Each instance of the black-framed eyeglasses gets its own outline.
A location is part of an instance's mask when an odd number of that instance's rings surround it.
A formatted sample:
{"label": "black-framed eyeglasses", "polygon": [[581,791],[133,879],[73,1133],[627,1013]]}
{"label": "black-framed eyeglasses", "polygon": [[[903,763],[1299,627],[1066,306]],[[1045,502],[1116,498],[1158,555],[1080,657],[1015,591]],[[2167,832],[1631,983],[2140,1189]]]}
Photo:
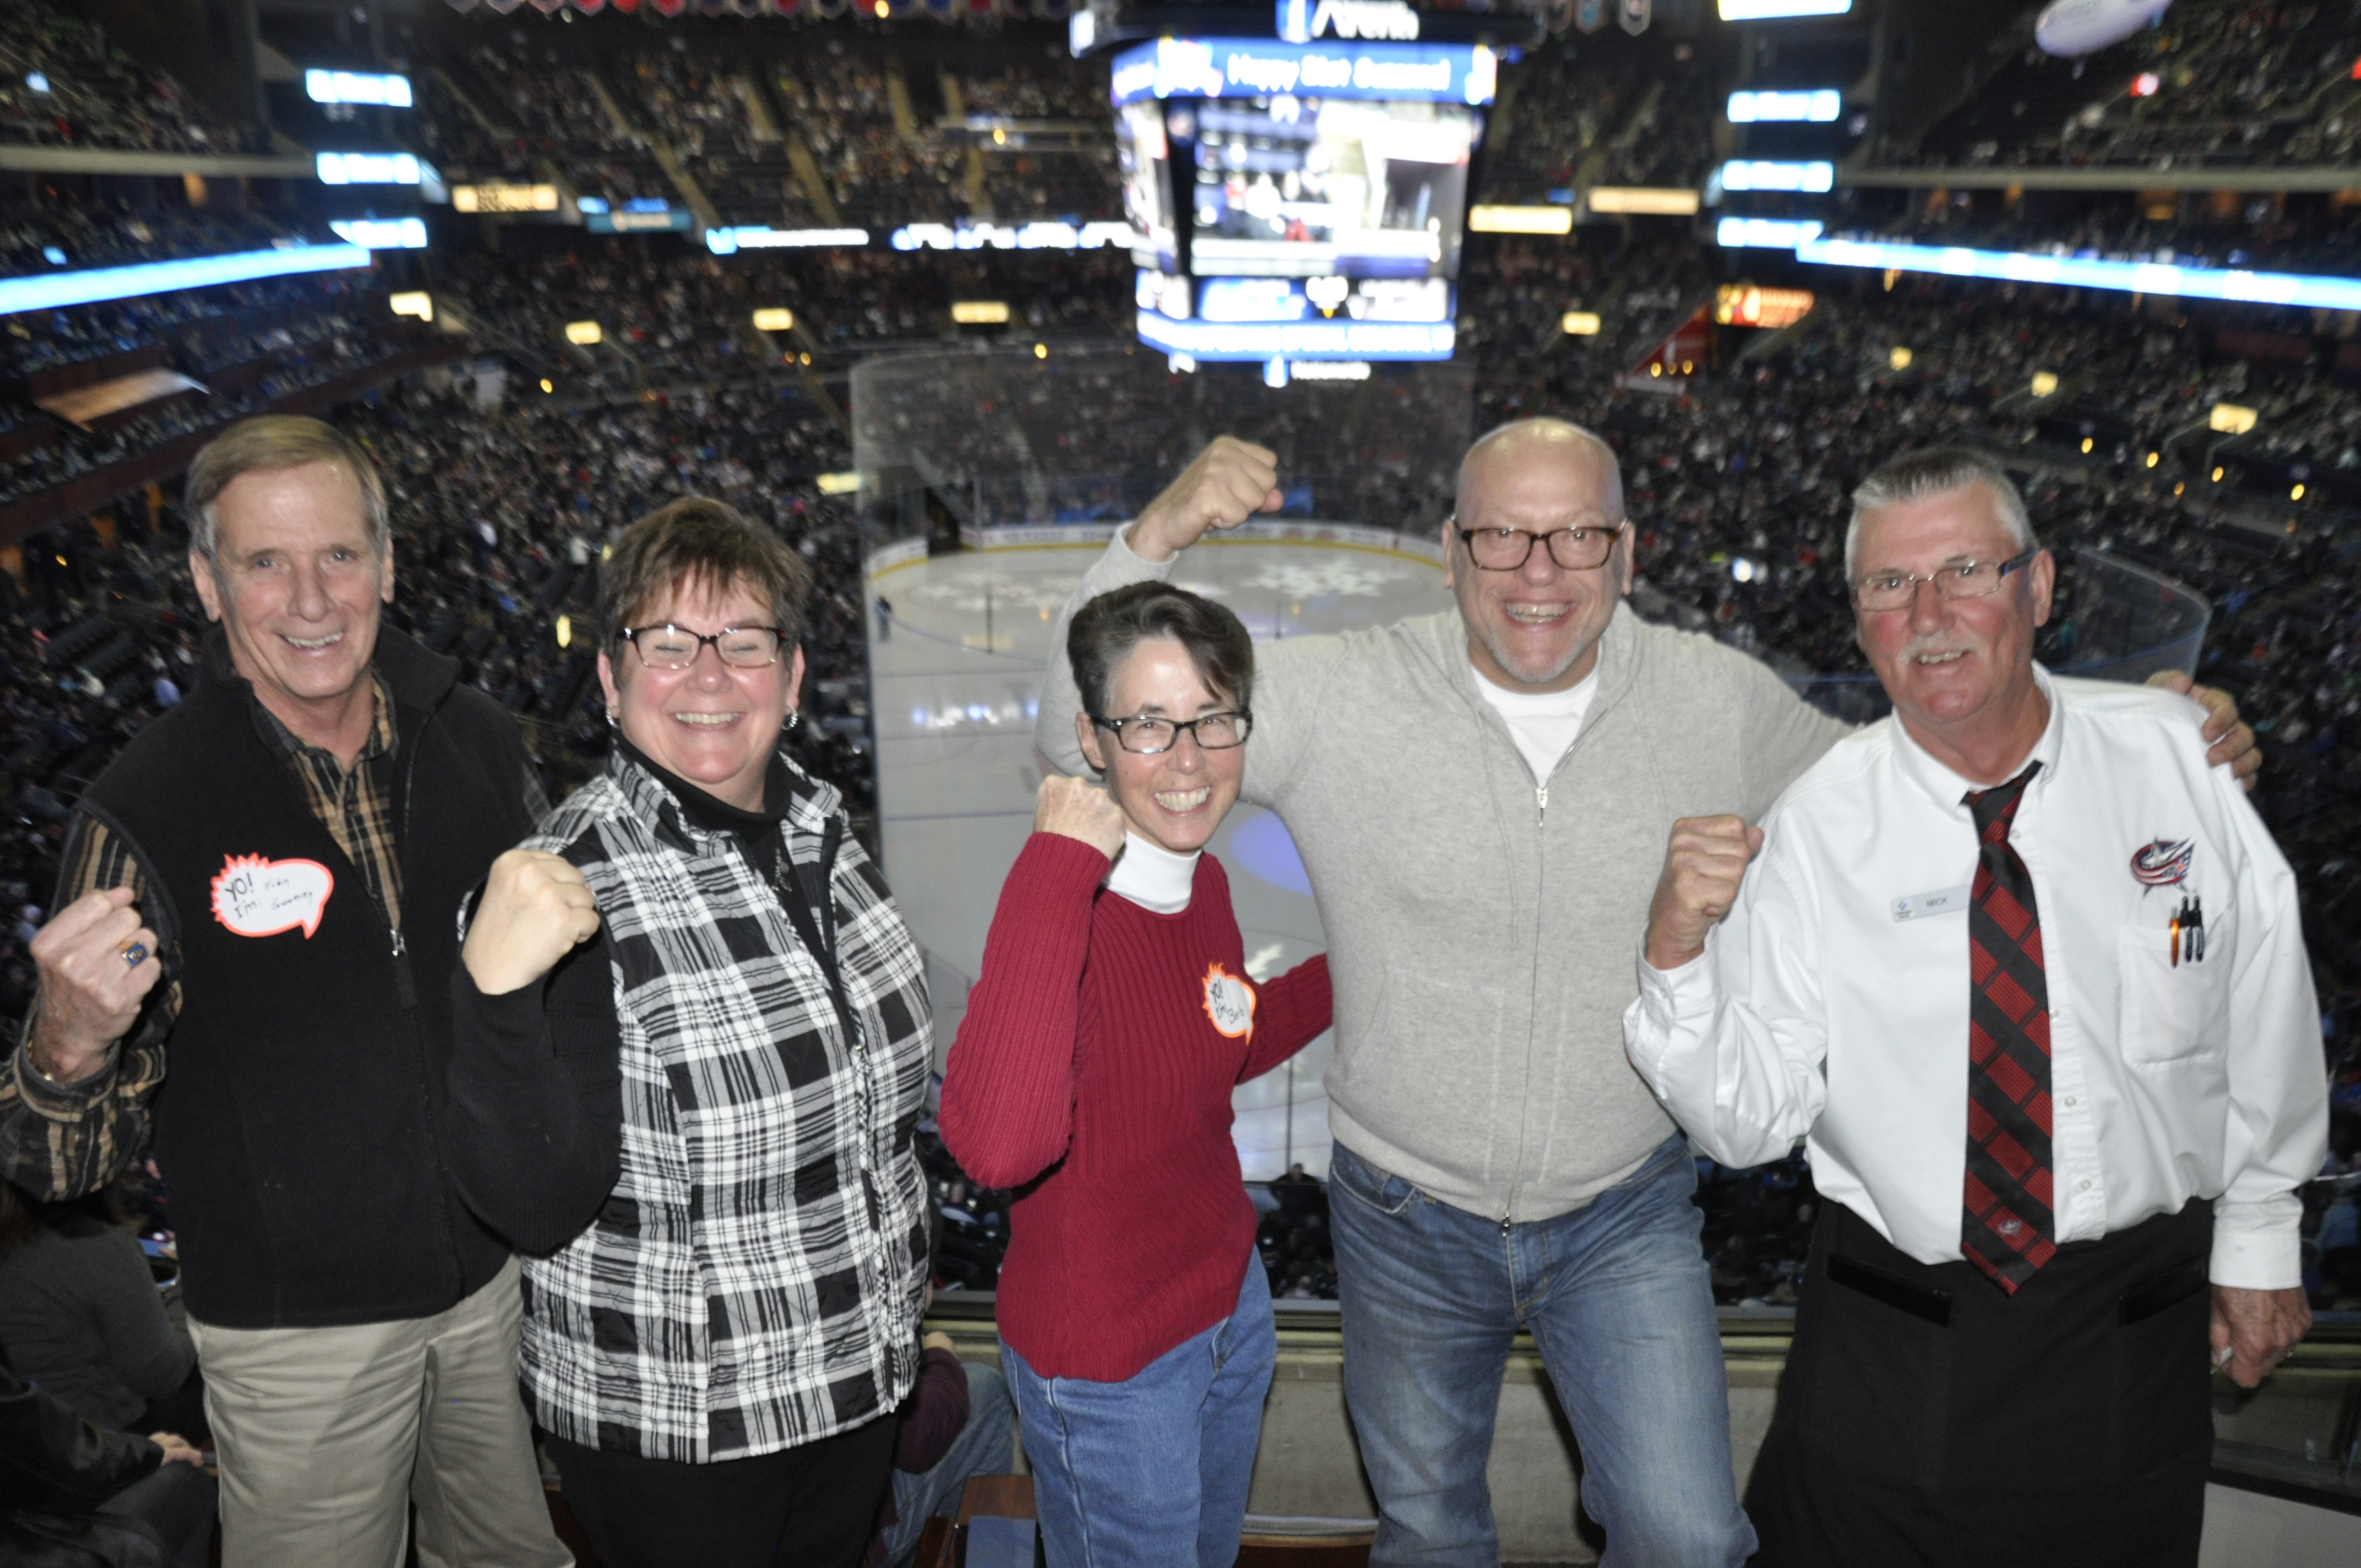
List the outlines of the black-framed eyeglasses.
{"label": "black-framed eyeglasses", "polygon": [[1851,598],[1857,609],[1868,612],[1882,612],[1908,608],[1915,602],[1918,584],[1932,583],[1942,599],[1955,601],[1988,597],[1999,590],[2007,575],[2028,565],[2040,551],[2037,545],[2000,563],[1968,561],[1946,564],[1926,576],[1896,572],[1883,572],[1857,578],[1851,586]]}
{"label": "black-framed eyeglasses", "polygon": [[1180,732],[1189,731],[1200,748],[1206,751],[1230,750],[1245,743],[1252,726],[1249,713],[1240,710],[1202,714],[1193,720],[1179,721],[1151,715],[1114,719],[1092,714],[1092,722],[1115,733],[1120,748],[1135,754],[1159,755],[1176,746]]}
{"label": "black-framed eyeglasses", "polygon": [[1608,526],[1573,526],[1539,533],[1513,528],[1469,528],[1454,521],[1453,527],[1479,569],[1508,572],[1520,570],[1525,565],[1536,543],[1546,540],[1551,561],[1564,570],[1593,570],[1606,563],[1618,537],[1629,528],[1628,521]]}
{"label": "black-framed eyeglasses", "polygon": [[617,634],[620,640],[631,643],[647,667],[662,670],[685,670],[694,665],[704,645],[712,645],[724,664],[739,668],[760,668],[775,663],[788,641],[787,633],[768,626],[730,627],[708,635],[669,622],[647,627],[620,629]]}

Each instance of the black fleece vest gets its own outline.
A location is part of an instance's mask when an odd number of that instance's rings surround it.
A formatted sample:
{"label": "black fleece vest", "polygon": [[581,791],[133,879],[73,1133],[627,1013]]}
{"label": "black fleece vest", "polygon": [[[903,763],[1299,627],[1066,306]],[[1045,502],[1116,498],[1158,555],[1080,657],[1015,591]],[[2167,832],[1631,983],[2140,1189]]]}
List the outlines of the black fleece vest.
{"label": "black fleece vest", "polygon": [[[188,1310],[203,1322],[234,1328],[332,1325],[421,1317],[443,1311],[491,1279],[508,1250],[467,1211],[438,1146],[451,1038],[449,983],[458,956],[455,912],[496,856],[531,830],[521,791],[526,759],[511,721],[484,695],[456,685],[456,666],[386,627],[375,660],[394,694],[399,734],[390,798],[403,871],[403,928],[397,940],[361,876],[312,811],[287,760],[261,737],[244,681],[214,678],[142,732],[89,790],[82,805],[127,839],[159,893],[159,938],[176,957],[182,998],[154,1109],[155,1153],[170,1190]],[[242,936],[217,915],[215,882],[244,858],[317,862],[334,881],[313,927]],[[273,919],[247,912],[236,923],[264,928]]]}

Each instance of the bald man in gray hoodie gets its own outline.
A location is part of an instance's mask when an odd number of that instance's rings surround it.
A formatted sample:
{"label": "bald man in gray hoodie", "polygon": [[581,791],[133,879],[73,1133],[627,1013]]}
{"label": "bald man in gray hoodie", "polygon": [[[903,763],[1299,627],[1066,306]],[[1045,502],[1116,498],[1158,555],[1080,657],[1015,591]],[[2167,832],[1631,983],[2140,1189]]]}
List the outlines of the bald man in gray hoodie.
{"label": "bald man in gray hoodie", "polygon": [[[1675,819],[1728,812],[1753,819],[1848,729],[1806,705],[1763,663],[1709,639],[1643,622],[1622,603],[1633,578],[1633,534],[1612,449],[1570,422],[1532,419],[1492,431],[1467,453],[1442,543],[1457,612],[1260,645],[1242,797],[1279,813],[1301,853],[1322,916],[1335,994],[1335,1053],[1329,1072],[1332,1221],[1342,1298],[1346,1398],[1381,1515],[1372,1563],[1495,1565],[1499,1551],[1485,1475],[1506,1355],[1520,1322],[1532,1330],[1584,1453],[1584,1508],[1607,1531],[1606,1563],[1735,1567],[1755,1549],[1731,1474],[1726,1386],[1686,1141],[1626,1060],[1620,1018],[1637,991],[1633,956]],[[1065,609],[1130,582],[1162,577],[1201,536],[1279,505],[1272,453],[1224,436],[1108,546]],[[1082,772],[1071,718],[1081,701],[1064,660],[1050,661],[1036,742],[1066,773]],[[2255,765],[2252,734],[2217,695],[2215,760]]]}

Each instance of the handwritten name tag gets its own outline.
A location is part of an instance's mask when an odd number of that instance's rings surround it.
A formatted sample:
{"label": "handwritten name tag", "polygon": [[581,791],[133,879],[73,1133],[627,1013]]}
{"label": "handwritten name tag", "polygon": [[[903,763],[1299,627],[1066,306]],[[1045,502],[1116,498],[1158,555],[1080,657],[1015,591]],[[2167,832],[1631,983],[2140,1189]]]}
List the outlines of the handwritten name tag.
{"label": "handwritten name tag", "polygon": [[1898,922],[1945,915],[1964,914],[1971,903],[1972,883],[1951,888],[1913,894],[1893,900],[1889,907],[1893,919]]}
{"label": "handwritten name tag", "polygon": [[236,935],[258,938],[300,928],[307,939],[315,932],[334,887],[334,877],[325,866],[308,859],[270,860],[258,855],[227,857],[223,870],[211,883],[213,912],[216,921]]}

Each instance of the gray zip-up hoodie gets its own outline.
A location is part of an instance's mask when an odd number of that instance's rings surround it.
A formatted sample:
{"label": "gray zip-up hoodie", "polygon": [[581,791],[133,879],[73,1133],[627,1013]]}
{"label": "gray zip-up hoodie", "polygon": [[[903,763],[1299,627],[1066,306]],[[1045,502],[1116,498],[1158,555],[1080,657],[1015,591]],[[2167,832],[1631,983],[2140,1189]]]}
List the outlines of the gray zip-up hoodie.
{"label": "gray zip-up hoodie", "polygon": [[[1757,819],[1783,788],[1849,730],[1799,700],[1766,665],[1709,639],[1651,625],[1620,606],[1600,642],[1598,693],[1576,739],[1539,787],[1497,711],[1479,695],[1459,614],[1441,612],[1349,634],[1302,637],[1258,646],[1243,795],[1283,818],[1307,867],[1329,946],[1337,1038],[1326,1081],[1334,1135],[1364,1159],[1466,1211],[1522,1223],[1574,1210],[1632,1172],[1675,1127],[1625,1058],[1620,1015],[1637,993],[1635,954],[1675,819],[1726,812]],[[1064,652],[1066,619],[1093,596],[1172,571],[1136,556],[1119,535],[1070,598],[1055,630],[1036,734],[1041,751],[1070,774],[1085,771],[1072,727],[1080,701]]]}

